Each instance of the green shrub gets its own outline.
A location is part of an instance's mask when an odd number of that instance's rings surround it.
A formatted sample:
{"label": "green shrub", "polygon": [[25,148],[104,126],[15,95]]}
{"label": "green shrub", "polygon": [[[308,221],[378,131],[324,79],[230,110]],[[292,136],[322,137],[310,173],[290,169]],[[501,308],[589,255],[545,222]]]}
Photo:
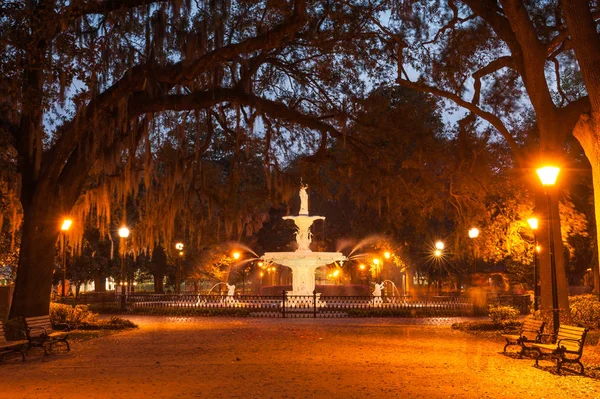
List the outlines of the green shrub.
{"label": "green shrub", "polygon": [[494,324],[501,324],[508,321],[513,321],[518,319],[519,315],[519,310],[511,306],[503,305],[490,305],[488,314]]}
{"label": "green shrub", "polygon": [[66,325],[71,329],[75,329],[85,323],[96,323],[98,315],[90,311],[87,305],[79,305],[73,306],[65,304],[51,303],[50,306],[50,320],[53,326]]}
{"label": "green shrub", "polygon": [[81,330],[120,330],[132,328],[137,328],[138,326],[134,323],[127,319],[124,319],[120,317],[113,316],[107,320],[103,320],[92,322],[86,322],[81,324],[78,329]]}
{"label": "green shrub", "polygon": [[518,329],[523,323],[516,321],[509,321],[500,323],[496,323],[492,321],[468,321],[466,322],[453,323],[451,327],[453,329],[461,331],[473,332],[482,331],[501,331],[506,328],[511,329]]}
{"label": "green shrub", "polygon": [[573,323],[591,330],[595,330],[600,328],[600,302],[597,296],[589,294],[590,295],[569,296],[571,316]]}

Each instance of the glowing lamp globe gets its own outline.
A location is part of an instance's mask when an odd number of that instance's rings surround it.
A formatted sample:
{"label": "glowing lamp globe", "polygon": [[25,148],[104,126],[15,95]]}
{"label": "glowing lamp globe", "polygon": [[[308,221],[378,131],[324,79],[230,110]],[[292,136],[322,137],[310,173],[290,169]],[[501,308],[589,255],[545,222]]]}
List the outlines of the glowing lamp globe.
{"label": "glowing lamp globe", "polygon": [[121,227],[118,231],[119,236],[122,238],[126,238],[129,236],[130,232],[130,230],[126,227]]}
{"label": "glowing lamp globe", "polygon": [[471,238],[477,238],[479,235],[479,229],[478,229],[474,227],[468,231],[468,236]]}
{"label": "glowing lamp globe", "polygon": [[532,230],[537,230],[539,225],[539,222],[537,218],[533,217],[531,219],[530,217],[527,221],[529,225]]}
{"label": "glowing lamp globe", "polygon": [[444,249],[445,246],[443,242],[441,241],[437,241],[435,244],[435,248],[440,251]]}
{"label": "glowing lamp globe", "polygon": [[64,218],[63,223],[61,227],[61,230],[66,231],[68,231],[72,224],[72,220],[70,219],[65,219]]}
{"label": "glowing lamp globe", "polygon": [[546,166],[536,170],[539,177],[543,186],[553,186],[556,182],[560,169],[559,167],[551,166]]}

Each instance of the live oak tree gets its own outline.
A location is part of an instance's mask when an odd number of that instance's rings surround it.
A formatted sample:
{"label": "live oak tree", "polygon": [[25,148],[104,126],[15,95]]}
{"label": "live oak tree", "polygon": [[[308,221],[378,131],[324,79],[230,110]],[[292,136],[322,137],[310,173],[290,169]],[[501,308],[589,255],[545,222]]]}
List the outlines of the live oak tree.
{"label": "live oak tree", "polygon": [[[585,79],[585,62],[590,61],[586,69],[597,74],[594,57],[598,57],[598,48],[590,43],[597,42],[596,24],[599,16],[596,2],[579,1],[575,2],[503,0],[451,0],[445,1],[415,0],[410,2],[412,13],[399,16],[399,25],[381,25],[379,31],[398,67],[398,84],[442,97],[467,110],[467,121],[480,118],[493,126],[512,151],[516,167],[530,172],[543,162],[564,162],[564,150],[568,140],[574,130],[592,165],[599,163],[592,147],[597,146],[597,140],[582,139],[584,133],[575,129],[585,127],[591,100],[579,84],[575,55],[577,56],[588,92],[595,88],[593,79]],[[568,310],[567,288],[560,240],[556,240],[556,256],[560,309]],[[542,305],[544,309],[551,309],[550,265],[548,251],[541,253]],[[542,189],[532,173],[528,173],[531,188],[537,185],[536,210],[543,220],[547,220],[548,210]],[[586,35],[574,36],[568,23],[569,15],[580,17]],[[550,190],[552,215],[558,215],[558,191]],[[525,136],[518,134],[530,118],[534,117],[535,127]],[[560,221],[555,216],[552,226],[555,238],[560,236]],[[548,243],[547,229],[541,229],[539,239]],[[596,209],[600,209],[600,199],[596,196]],[[579,90],[567,90],[566,86],[579,87]]]}
{"label": "live oak tree", "polygon": [[[365,53],[363,40],[346,40],[360,30],[365,20],[355,9],[326,2],[292,2],[145,0],[92,0],[88,1],[32,0],[3,2],[0,8],[0,47],[4,56],[0,68],[0,127],[7,154],[18,175],[18,214],[22,215],[20,257],[10,317],[45,315],[48,311],[54,253],[61,217],[70,213],[77,215],[81,224],[94,211],[101,234],[110,234],[110,204],[115,198],[123,202],[140,191],[152,189],[154,155],[166,140],[172,140],[177,150],[185,148],[186,135],[195,134],[193,157],[183,156],[171,175],[166,175],[160,190],[166,195],[176,195],[178,189],[190,190],[189,177],[201,170],[200,158],[214,139],[215,124],[237,137],[237,149],[249,137],[263,142],[263,166],[270,193],[280,196],[282,184],[274,172],[278,158],[295,145],[317,157],[323,156],[330,137],[342,137],[343,120],[337,112],[350,92],[361,90],[359,69],[369,68],[368,61],[352,61]],[[165,207],[162,220],[133,240],[134,245],[154,245],[157,237],[168,244],[173,238],[174,220],[164,219],[177,211]],[[19,226],[19,215],[11,220],[12,226]],[[344,69],[350,78],[342,79]]]}

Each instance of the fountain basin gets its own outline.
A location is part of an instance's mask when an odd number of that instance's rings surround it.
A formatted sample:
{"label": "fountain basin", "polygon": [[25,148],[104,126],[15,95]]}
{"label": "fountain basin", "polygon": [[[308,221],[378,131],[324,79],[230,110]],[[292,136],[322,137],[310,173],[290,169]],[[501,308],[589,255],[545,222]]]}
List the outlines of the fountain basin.
{"label": "fountain basin", "polygon": [[312,295],[315,288],[315,270],[319,267],[338,261],[339,263],[347,259],[341,252],[322,252],[300,251],[294,252],[268,252],[263,255],[264,262],[272,262],[292,269],[293,290],[286,293],[289,295],[307,296]]}
{"label": "fountain basin", "polygon": [[262,257],[265,262],[272,262],[284,266],[291,267],[313,267],[315,268],[336,262],[345,261],[346,257],[340,252],[323,252],[301,251],[297,251],[295,252],[266,252]]}

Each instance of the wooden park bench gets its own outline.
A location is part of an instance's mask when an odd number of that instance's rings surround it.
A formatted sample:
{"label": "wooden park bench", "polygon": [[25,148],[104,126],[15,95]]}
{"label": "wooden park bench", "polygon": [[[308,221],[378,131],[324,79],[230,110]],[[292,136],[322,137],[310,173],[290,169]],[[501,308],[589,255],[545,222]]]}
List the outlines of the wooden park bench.
{"label": "wooden park bench", "polygon": [[68,352],[71,349],[67,340],[70,331],[66,327],[64,331],[57,331],[53,330],[49,315],[44,316],[30,317],[25,317],[26,331],[30,346],[41,347],[44,349],[44,354],[48,355],[48,348],[52,349],[53,345],[59,342],[65,343]]}
{"label": "wooden park bench", "polygon": [[9,353],[20,353],[22,357],[22,361],[25,361],[25,353],[29,341],[27,339],[10,341],[6,339],[6,337],[3,323],[0,322],[0,355],[3,362],[4,356]]}
{"label": "wooden park bench", "polygon": [[550,344],[538,343],[533,344],[531,348],[538,352],[535,365],[539,366],[538,362],[544,355],[557,360],[557,373],[560,374],[563,363],[577,363],[580,367],[580,373],[584,374],[584,367],[580,360],[582,355],[587,331],[585,328],[566,325],[560,325],[559,329],[557,334],[547,334],[543,336],[555,337],[554,342]]}
{"label": "wooden park bench", "polygon": [[522,326],[517,330],[509,331],[505,330],[502,336],[506,339],[506,344],[504,347],[504,353],[510,345],[517,345],[521,347],[519,354],[519,358],[527,351],[533,350],[531,345],[534,343],[540,343],[544,327],[545,327],[545,322],[531,318],[526,318],[523,322]]}

